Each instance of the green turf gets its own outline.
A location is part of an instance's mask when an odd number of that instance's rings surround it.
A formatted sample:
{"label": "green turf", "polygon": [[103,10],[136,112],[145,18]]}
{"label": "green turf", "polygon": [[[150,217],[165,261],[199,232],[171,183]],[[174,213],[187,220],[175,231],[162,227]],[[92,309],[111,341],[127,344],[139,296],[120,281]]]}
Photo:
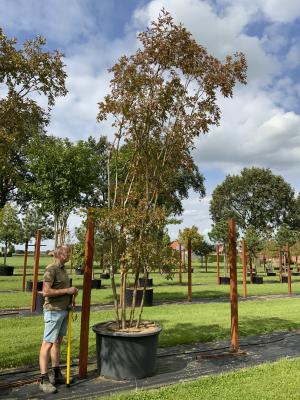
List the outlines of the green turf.
{"label": "green turf", "polygon": [[[14,290],[21,291],[22,285],[23,256],[11,257],[11,264],[16,266],[15,275],[10,277],[0,277],[0,308],[29,308],[31,304],[31,295],[24,293],[8,293],[4,291]],[[216,285],[215,265],[209,263],[208,272],[196,262],[194,262],[193,285],[193,296],[195,299],[200,298],[217,298],[229,296],[229,285]],[[152,276],[154,283],[154,301],[177,300],[183,300],[187,298],[187,274],[183,273],[183,285],[179,285],[178,278],[178,274],[174,275],[172,280],[168,280],[165,276],[158,273],[153,273]],[[268,277],[264,276],[264,284],[260,285],[252,285],[248,284],[247,290],[249,296],[262,295],[287,294],[287,284],[280,284],[277,277]],[[112,297],[111,288],[105,289],[93,290],[91,299],[92,303],[105,303],[112,302]],[[51,257],[41,257],[40,262],[40,273],[39,278],[41,281],[45,266],[53,259]],[[300,294],[300,277],[292,277],[292,290],[294,294]],[[74,285],[81,289],[84,277],[76,275],[73,270],[72,278]],[[28,258],[28,279],[32,279],[33,256]],[[240,265],[239,264],[238,274],[239,294],[242,295],[242,277]],[[110,280],[102,280],[102,285],[107,288],[110,284]],[[80,290],[77,300],[77,304],[81,304],[82,294],[82,290]],[[95,269],[95,277],[100,278],[100,270],[98,266]],[[116,275],[116,282],[119,283],[119,275]],[[133,279],[130,275],[129,281]]]}
{"label": "green turf", "polygon": [[298,377],[300,366],[300,359],[297,358],[292,360],[288,359],[269,364],[259,366],[241,370],[217,376],[207,377],[190,382],[185,382],[153,390],[137,390],[133,392],[116,395],[112,395],[108,397],[100,397],[99,400],[184,400],[214,400],[218,399],[227,400],[298,400],[300,397],[300,382]]}
{"label": "green turf", "polygon": [[[228,303],[210,303],[208,304],[194,304],[161,306],[145,308],[144,319],[158,321],[163,327],[163,331],[160,337],[159,346],[172,346],[178,344],[197,342],[205,342],[230,337],[230,307]],[[38,355],[43,329],[43,316],[34,317],[1,319],[0,340],[0,368],[7,368],[12,366],[29,365],[36,365],[38,361]],[[240,303],[239,308],[240,335],[245,336],[283,330],[291,330],[300,328],[299,300],[287,298],[263,301],[252,301]],[[91,312],[90,326],[96,323],[105,321],[113,318],[113,311]],[[75,359],[78,355],[80,323],[78,319],[73,325],[72,354]],[[90,357],[95,355],[95,334],[90,329],[89,350]],[[65,358],[65,347],[63,353]]]}

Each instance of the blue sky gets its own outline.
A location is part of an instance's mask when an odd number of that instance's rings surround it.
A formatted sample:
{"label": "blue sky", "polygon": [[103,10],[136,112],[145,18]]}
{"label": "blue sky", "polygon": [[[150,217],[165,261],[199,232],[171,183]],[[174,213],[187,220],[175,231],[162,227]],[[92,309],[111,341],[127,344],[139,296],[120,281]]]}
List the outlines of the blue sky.
{"label": "blue sky", "polygon": [[[122,54],[131,54],[137,47],[136,34],[147,26],[151,20],[155,19],[163,6],[171,13],[177,22],[182,22],[198,41],[214,55],[221,59],[237,51],[244,51],[248,62],[248,86],[237,86],[232,99],[219,99],[222,112],[221,124],[197,140],[194,155],[200,170],[206,177],[207,197],[200,202],[194,193],[184,203],[185,210],[181,226],[170,227],[171,238],[176,237],[179,228],[196,224],[201,232],[207,233],[211,228],[208,209],[211,194],[215,186],[222,181],[227,174],[238,173],[243,167],[258,166],[271,168],[276,174],[282,175],[299,193],[300,131],[300,1],[292,0],[123,0],[0,0],[0,25],[8,36],[15,36],[22,41],[38,34],[46,37],[48,49],[58,49],[65,53],[66,70],[68,74],[67,85],[70,93],[64,98],[58,99],[53,110],[49,133],[75,140],[105,134],[112,138],[113,132],[109,122],[96,124],[97,104],[109,90],[110,77],[107,71]],[[77,219],[73,217],[70,224],[75,225]]]}

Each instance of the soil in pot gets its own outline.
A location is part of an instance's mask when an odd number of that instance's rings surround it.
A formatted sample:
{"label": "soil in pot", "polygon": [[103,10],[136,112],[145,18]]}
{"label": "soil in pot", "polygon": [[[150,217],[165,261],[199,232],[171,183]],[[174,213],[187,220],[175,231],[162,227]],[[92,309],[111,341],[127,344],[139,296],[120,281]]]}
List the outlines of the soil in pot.
{"label": "soil in pot", "polygon": [[0,265],[0,276],[12,276],[14,271],[14,267],[10,266],[8,266]]}
{"label": "soil in pot", "polygon": [[[151,288],[146,288],[146,290],[144,302],[144,306],[152,306],[153,304],[153,289]],[[126,302],[129,306],[132,302],[133,292],[135,290],[132,288],[126,288]],[[136,306],[140,306],[142,300],[143,292],[143,288],[137,288],[136,302]]]}
{"label": "soil in pot", "polygon": [[94,325],[93,330],[96,334],[96,342],[97,364],[98,374],[110,378],[119,380],[126,379],[140,379],[155,374],[156,355],[157,353],[158,337],[162,328],[152,323],[146,324],[139,330],[132,328],[124,331],[116,330],[116,326],[115,322],[107,322]]}

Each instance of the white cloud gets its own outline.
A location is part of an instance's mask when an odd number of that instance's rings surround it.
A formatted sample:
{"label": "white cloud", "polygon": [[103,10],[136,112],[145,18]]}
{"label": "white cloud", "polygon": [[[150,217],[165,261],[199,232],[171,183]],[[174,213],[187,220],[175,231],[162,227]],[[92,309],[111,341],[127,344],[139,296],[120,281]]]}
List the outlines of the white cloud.
{"label": "white cloud", "polygon": [[[157,16],[163,6],[171,13],[177,22],[182,22],[193,35],[197,41],[206,47],[214,56],[223,59],[225,55],[240,51],[245,53],[248,63],[248,86],[235,88],[233,99],[218,99],[222,112],[221,126],[212,129],[208,135],[199,138],[194,154],[200,170],[204,168],[229,173],[236,173],[245,166],[255,165],[272,168],[276,172],[292,179],[292,184],[299,187],[297,174],[300,157],[300,119],[295,104],[299,104],[300,84],[284,74],[287,70],[297,68],[300,63],[300,49],[297,41],[282,34],[282,29],[300,16],[300,2],[296,0],[153,0],[137,8],[122,38],[108,41],[100,32],[92,7],[96,3],[77,0],[50,0],[43,2],[32,0],[19,0],[9,1],[1,0],[0,5],[0,24],[16,32],[16,36],[30,32],[34,35],[40,33],[65,50],[68,76],[67,83],[69,94],[64,98],[58,99],[52,114],[50,132],[60,136],[67,136],[74,140],[92,135],[98,137],[100,133],[113,135],[109,120],[101,124],[96,124],[97,104],[109,90],[109,75],[107,71],[122,54],[131,54],[137,47],[135,35]],[[190,198],[184,202],[185,211],[181,227],[197,224],[204,234],[210,229],[209,209],[209,195],[201,202],[192,193]],[[247,26],[267,19],[268,23],[260,36],[247,35]],[[286,59],[283,63],[278,52],[289,47]],[[174,239],[179,228],[172,226],[170,231]],[[104,1],[97,4],[97,12],[106,5]]]}

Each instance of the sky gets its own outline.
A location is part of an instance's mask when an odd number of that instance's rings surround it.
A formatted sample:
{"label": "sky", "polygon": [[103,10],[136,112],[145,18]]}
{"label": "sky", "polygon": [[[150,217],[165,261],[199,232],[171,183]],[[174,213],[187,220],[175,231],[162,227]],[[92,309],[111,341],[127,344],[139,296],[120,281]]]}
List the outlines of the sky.
{"label": "sky", "polygon": [[[97,105],[109,91],[110,74],[108,70],[122,54],[130,55],[138,48],[137,33],[144,30],[150,22],[156,18],[163,7],[170,12],[177,23],[182,22],[197,41],[214,56],[224,61],[225,56],[240,51],[244,52],[248,65],[248,82],[246,86],[237,85],[232,98],[218,99],[222,114],[220,125],[212,128],[208,134],[200,136],[195,143],[193,154],[195,161],[205,178],[206,197],[200,201],[197,195],[191,192],[189,198],[183,202],[184,210],[181,224],[168,227],[171,238],[176,239],[179,229],[196,225],[205,236],[211,227],[209,204],[213,190],[229,174],[238,174],[242,168],[254,166],[269,168],[276,174],[282,175],[298,193],[300,188],[298,167],[300,160],[300,1],[292,0],[88,0],[0,0],[0,25],[8,37],[17,37],[20,42],[41,35],[47,39],[47,50],[57,49],[65,53],[68,95],[57,100],[52,112],[51,122],[48,128],[50,134],[75,140],[84,139],[91,135],[98,138],[101,134],[113,139],[113,130],[108,122],[96,123]],[[71,230],[78,222],[78,217],[72,216],[70,223]]]}

